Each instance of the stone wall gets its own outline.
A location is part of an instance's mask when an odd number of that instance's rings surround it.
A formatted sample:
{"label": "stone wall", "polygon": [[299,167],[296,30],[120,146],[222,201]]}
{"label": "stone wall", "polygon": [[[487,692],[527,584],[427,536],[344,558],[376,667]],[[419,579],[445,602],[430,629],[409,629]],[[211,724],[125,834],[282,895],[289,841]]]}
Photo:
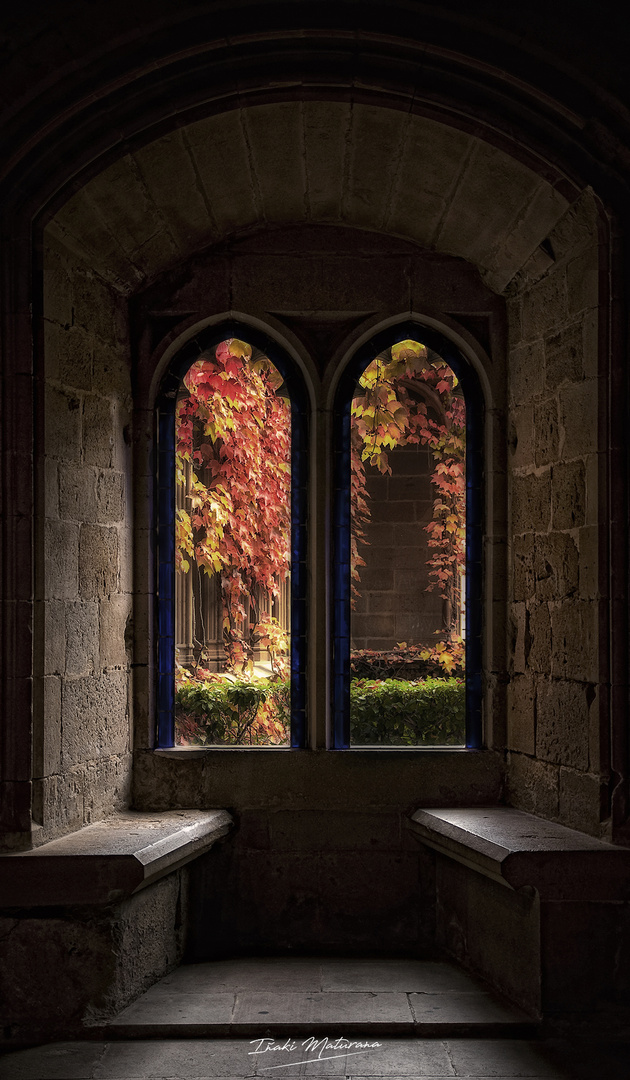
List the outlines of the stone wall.
{"label": "stone wall", "polygon": [[598,287],[599,261],[596,210],[591,196],[587,192],[556,226],[545,245],[514,282],[509,305],[509,393],[511,513],[511,681],[508,694],[509,795],[514,805],[594,833],[599,832],[600,768],[600,709],[606,681],[606,656],[600,649],[599,619],[601,599],[599,529],[601,499],[605,490],[601,482],[603,432],[599,430],[601,385],[598,364]]}
{"label": "stone wall", "polygon": [[366,478],[371,520],[364,530],[367,543],[359,546],[359,553],[367,565],[360,568],[361,581],[356,583],[359,594],[352,617],[352,646],[357,649],[392,649],[399,641],[415,644],[435,641],[434,633],[443,629],[442,600],[438,591],[426,592],[429,581],[427,561],[429,554],[425,525],[432,520],[434,490],[431,484],[433,457],[426,448],[411,445],[405,448],[400,447],[387,453],[392,475],[381,475],[368,465]]}
{"label": "stone wall", "polygon": [[130,768],[130,658],[127,651],[131,621],[129,437],[130,381],[125,304],[112,288],[52,237],[46,250],[46,289],[44,301],[45,369],[41,383],[39,466],[41,501],[36,627],[39,640],[35,689],[34,816],[37,843],[86,824],[121,806],[128,805]]}

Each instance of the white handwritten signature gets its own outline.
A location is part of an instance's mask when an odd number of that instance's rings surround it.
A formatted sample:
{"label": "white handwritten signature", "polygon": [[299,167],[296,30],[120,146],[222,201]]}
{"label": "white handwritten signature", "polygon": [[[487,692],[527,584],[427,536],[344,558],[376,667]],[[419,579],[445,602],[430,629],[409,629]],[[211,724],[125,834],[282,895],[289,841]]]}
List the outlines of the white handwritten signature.
{"label": "white handwritten signature", "polygon": [[[309,1060],[329,1060],[339,1057],[360,1055],[383,1047],[380,1042],[355,1041],[340,1037],[332,1040],[326,1037],[319,1038],[312,1036],[300,1042],[288,1038],[283,1042],[278,1042],[268,1037],[249,1041],[256,1048],[248,1052],[251,1055],[260,1055],[271,1052],[281,1052],[294,1053],[299,1050],[305,1055],[310,1055]],[[269,1071],[301,1063],[306,1057],[302,1057],[296,1061],[285,1062],[280,1065],[262,1067],[262,1071]],[[344,1051],[341,1053],[330,1053],[330,1051]]]}

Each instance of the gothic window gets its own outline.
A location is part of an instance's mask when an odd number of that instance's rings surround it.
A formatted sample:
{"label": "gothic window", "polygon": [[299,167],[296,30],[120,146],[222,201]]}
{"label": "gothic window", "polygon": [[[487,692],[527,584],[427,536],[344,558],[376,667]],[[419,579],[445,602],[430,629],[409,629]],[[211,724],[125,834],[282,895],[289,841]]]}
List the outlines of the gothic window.
{"label": "gothic window", "polygon": [[178,356],[165,381],[158,412],[158,696],[160,746],[300,746],[304,737],[304,660],[305,426],[298,382],[286,359],[271,342],[247,327],[235,325],[199,337]]}
{"label": "gothic window", "polygon": [[473,370],[451,343],[435,332],[412,323],[380,334],[358,351],[341,381],[337,398],[337,444],[335,453],[334,638],[334,747],[367,746],[479,746],[480,740],[481,400]]}

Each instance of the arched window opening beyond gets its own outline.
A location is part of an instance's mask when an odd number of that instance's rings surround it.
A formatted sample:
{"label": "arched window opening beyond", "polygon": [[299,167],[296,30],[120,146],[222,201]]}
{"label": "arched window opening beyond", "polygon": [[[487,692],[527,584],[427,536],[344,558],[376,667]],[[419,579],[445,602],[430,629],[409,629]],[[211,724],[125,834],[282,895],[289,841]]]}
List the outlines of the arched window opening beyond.
{"label": "arched window opening beyond", "polygon": [[300,388],[290,366],[271,341],[243,326],[234,324],[190,342],[169,371],[158,408],[158,679],[159,743],[163,746],[302,746],[304,741],[305,433]]}
{"label": "arched window opening beyond", "polygon": [[362,348],[345,374],[338,395],[336,472],[334,695],[334,746],[473,747],[480,746],[481,576],[481,401],[477,382],[468,364],[447,339],[414,323],[381,334]]}

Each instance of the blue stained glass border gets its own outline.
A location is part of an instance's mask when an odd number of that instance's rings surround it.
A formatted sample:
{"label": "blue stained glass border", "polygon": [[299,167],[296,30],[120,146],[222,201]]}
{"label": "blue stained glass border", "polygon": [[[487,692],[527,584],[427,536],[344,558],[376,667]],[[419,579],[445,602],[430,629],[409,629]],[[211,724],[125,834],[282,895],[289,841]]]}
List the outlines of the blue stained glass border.
{"label": "blue stained glass border", "polygon": [[370,362],[384,350],[401,341],[409,339],[418,341],[437,353],[454,371],[462,387],[466,405],[466,630],[465,654],[466,674],[466,748],[479,749],[482,745],[481,691],[483,614],[482,601],[483,503],[484,465],[483,441],[484,421],[484,401],[479,381],[473,368],[452,342],[438,331],[411,320],[406,320],[375,335],[359,349],[343,373],[336,395],[334,428],[336,439],[333,449],[333,534],[332,557],[333,615],[332,700],[331,704],[333,749],[350,748],[350,661],[351,589],[350,566],[351,536],[351,446],[350,439],[351,403],[359,377]]}
{"label": "blue stained glass border", "polygon": [[306,541],[307,532],[308,430],[307,394],[304,384],[294,364],[274,340],[259,330],[232,319],[204,330],[188,341],[175,357],[163,379],[157,401],[156,422],[157,469],[155,478],[156,596],[157,733],[156,744],[159,749],[174,746],[175,652],[174,605],[175,593],[175,409],[182,378],[195,361],[222,341],[234,337],[248,342],[268,356],[284,378],[290,397],[292,418],[291,463],[292,488],[291,501],[291,747],[302,748],[306,742],[306,650],[307,604]]}

